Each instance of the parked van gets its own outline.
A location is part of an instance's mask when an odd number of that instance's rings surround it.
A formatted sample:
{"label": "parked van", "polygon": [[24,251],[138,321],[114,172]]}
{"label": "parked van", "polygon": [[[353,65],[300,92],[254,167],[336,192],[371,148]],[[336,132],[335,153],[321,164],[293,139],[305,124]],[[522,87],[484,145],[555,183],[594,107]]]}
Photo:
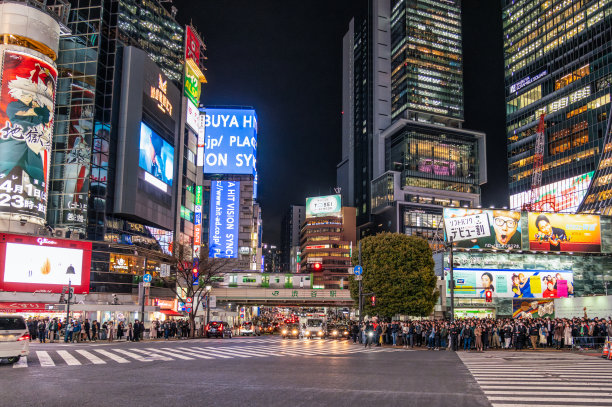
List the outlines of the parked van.
{"label": "parked van", "polygon": [[29,353],[29,349],[30,335],[26,325],[25,319],[21,316],[9,314],[0,314],[0,359],[6,358],[12,364],[17,362],[23,356],[27,356]]}

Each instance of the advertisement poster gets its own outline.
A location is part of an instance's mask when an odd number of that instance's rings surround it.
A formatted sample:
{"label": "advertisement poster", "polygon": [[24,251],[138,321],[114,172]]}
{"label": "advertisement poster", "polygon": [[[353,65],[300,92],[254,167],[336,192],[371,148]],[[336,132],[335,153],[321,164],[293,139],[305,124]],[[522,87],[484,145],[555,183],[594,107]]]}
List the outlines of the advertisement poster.
{"label": "advertisement poster", "polygon": [[[536,191],[536,196],[535,207],[531,210],[572,213],[577,211],[580,204],[583,200],[591,183],[594,171],[588,173],[559,181],[539,187]],[[511,208],[519,210],[526,204],[530,203],[530,190],[522,193],[510,195],[510,204]]]}
{"label": "advertisement poster", "polygon": [[174,148],[166,141],[148,126],[141,122],[140,142],[139,153],[139,166],[147,172],[168,185],[172,185],[174,170]]}
{"label": "advertisement poster", "polygon": [[240,192],[240,182],[234,181],[212,181],[211,189],[209,239],[209,258],[237,258],[238,252],[239,214]]}
{"label": "advertisement poster", "polygon": [[199,62],[200,54],[200,43],[195,34],[191,26],[187,24],[185,34],[186,41],[185,52],[185,59],[193,59],[196,63]]}
{"label": "advertisement poster", "polygon": [[452,236],[456,247],[465,248],[501,250],[521,250],[521,227],[520,222],[521,216],[520,212],[504,210],[490,210],[455,208],[444,208],[444,215],[446,241]]}
{"label": "advertisement poster", "polygon": [[547,299],[539,300],[531,300],[513,299],[513,318],[525,319],[536,318],[554,318],[555,316],[554,300]]}
{"label": "advertisement poster", "polygon": [[557,318],[580,318],[584,317],[593,318],[609,318],[612,314],[612,295],[602,296],[582,297],[555,299],[555,313]]}
{"label": "advertisement poster", "polygon": [[[494,298],[560,298],[560,294],[573,295],[573,275],[571,271],[563,270],[537,270],[503,269],[472,269],[456,268],[453,272],[456,284],[455,296],[464,297],[478,297],[485,298],[485,290],[492,290]],[[560,286],[565,286],[566,292],[558,293]],[[451,292],[447,282],[447,293]]]}
{"label": "advertisement poster", "polygon": [[64,221],[70,223],[85,223],[89,185],[89,176],[91,149],[91,144],[93,129],[93,111],[94,95],[93,91],[72,84],[68,142],[67,143],[68,151],[64,168],[64,176],[65,180],[64,189]]}
{"label": "advertisement poster", "polygon": [[552,213],[545,213],[532,212],[528,213],[529,245],[530,250],[544,251],[597,253],[601,251],[600,223],[600,217],[596,215],[575,215]]}
{"label": "advertisement poster", "polygon": [[341,195],[329,195],[331,196],[311,197],[306,199],[306,218],[328,216],[334,216],[338,217],[341,216],[341,211],[342,207],[341,202]]}
{"label": "advertisement poster", "polygon": [[206,137],[204,159],[204,174],[242,174],[253,175],[256,170],[257,130],[257,117],[255,111],[251,109],[205,109],[206,114],[204,118]]}
{"label": "advertisement poster", "polygon": [[52,140],[57,71],[53,66],[40,59],[27,54],[6,50],[4,56],[0,96],[0,211],[32,216],[45,220],[46,212],[49,168]]}

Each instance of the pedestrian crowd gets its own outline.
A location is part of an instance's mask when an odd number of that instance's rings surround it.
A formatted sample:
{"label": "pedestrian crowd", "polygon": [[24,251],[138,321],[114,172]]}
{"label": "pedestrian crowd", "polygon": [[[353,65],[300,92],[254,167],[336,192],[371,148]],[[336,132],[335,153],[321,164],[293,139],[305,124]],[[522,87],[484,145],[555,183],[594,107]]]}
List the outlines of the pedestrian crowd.
{"label": "pedestrian crowd", "polygon": [[458,319],[453,322],[445,320],[395,321],[387,322],[367,321],[361,324],[353,324],[351,330],[353,343],[362,343],[366,347],[387,345],[409,347],[426,347],[430,350],[448,349],[456,351],[461,350],[512,349],[519,350],[526,349],[551,348],[562,349],[574,347],[597,347],[602,346],[607,336],[612,336],[612,319],[586,318],[561,319],[547,318],[525,319],[477,319]]}

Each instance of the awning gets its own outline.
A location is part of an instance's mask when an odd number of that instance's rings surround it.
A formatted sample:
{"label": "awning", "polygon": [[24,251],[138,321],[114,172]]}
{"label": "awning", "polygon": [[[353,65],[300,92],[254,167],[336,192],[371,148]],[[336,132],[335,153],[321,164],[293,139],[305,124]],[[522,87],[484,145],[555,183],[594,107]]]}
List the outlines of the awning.
{"label": "awning", "polygon": [[173,310],[160,310],[159,312],[164,314],[168,316],[185,316],[184,314],[177,312]]}

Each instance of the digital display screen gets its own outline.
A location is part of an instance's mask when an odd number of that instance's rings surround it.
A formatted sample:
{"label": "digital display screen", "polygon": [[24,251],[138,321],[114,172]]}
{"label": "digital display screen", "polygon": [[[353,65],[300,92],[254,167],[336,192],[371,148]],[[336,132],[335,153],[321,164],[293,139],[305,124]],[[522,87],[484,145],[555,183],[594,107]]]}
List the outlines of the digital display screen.
{"label": "digital display screen", "polygon": [[[569,178],[539,187],[536,191],[535,205],[531,210],[572,213],[575,213],[583,200],[586,194],[593,177],[594,171],[581,175]],[[529,204],[531,199],[530,191],[526,191],[510,196],[510,207],[516,210],[520,210],[525,204]]]}
{"label": "digital display screen", "polygon": [[209,234],[209,257],[214,258],[237,258],[238,252],[239,208],[240,198],[240,182],[230,181],[212,181],[211,190]]}
{"label": "digital display screen", "polygon": [[244,174],[253,175],[256,170],[257,130],[257,117],[255,111],[251,109],[210,109],[206,108],[204,121],[205,127],[204,174]]}
{"label": "digital display screen", "polygon": [[174,171],[174,148],[160,136],[149,127],[145,123],[141,122],[140,135],[139,160],[139,166],[149,174],[166,184],[172,186]]}
{"label": "digital display screen", "polygon": [[454,247],[476,249],[505,250],[520,250],[522,242],[521,217],[521,212],[505,210],[492,210],[457,208],[444,208],[445,237],[448,242],[452,236]]}
{"label": "digital display screen", "polygon": [[[81,285],[83,257],[83,250],[69,248],[12,243],[7,243],[4,267],[4,282],[13,283],[56,285],[67,285],[70,279],[71,284],[77,286]],[[70,266],[74,268],[75,274],[65,274]]]}
{"label": "digital display screen", "polygon": [[576,215],[553,213],[547,213],[529,212],[528,217],[529,243],[529,250],[561,252],[589,252],[596,253],[601,252],[601,228],[599,215]]}

